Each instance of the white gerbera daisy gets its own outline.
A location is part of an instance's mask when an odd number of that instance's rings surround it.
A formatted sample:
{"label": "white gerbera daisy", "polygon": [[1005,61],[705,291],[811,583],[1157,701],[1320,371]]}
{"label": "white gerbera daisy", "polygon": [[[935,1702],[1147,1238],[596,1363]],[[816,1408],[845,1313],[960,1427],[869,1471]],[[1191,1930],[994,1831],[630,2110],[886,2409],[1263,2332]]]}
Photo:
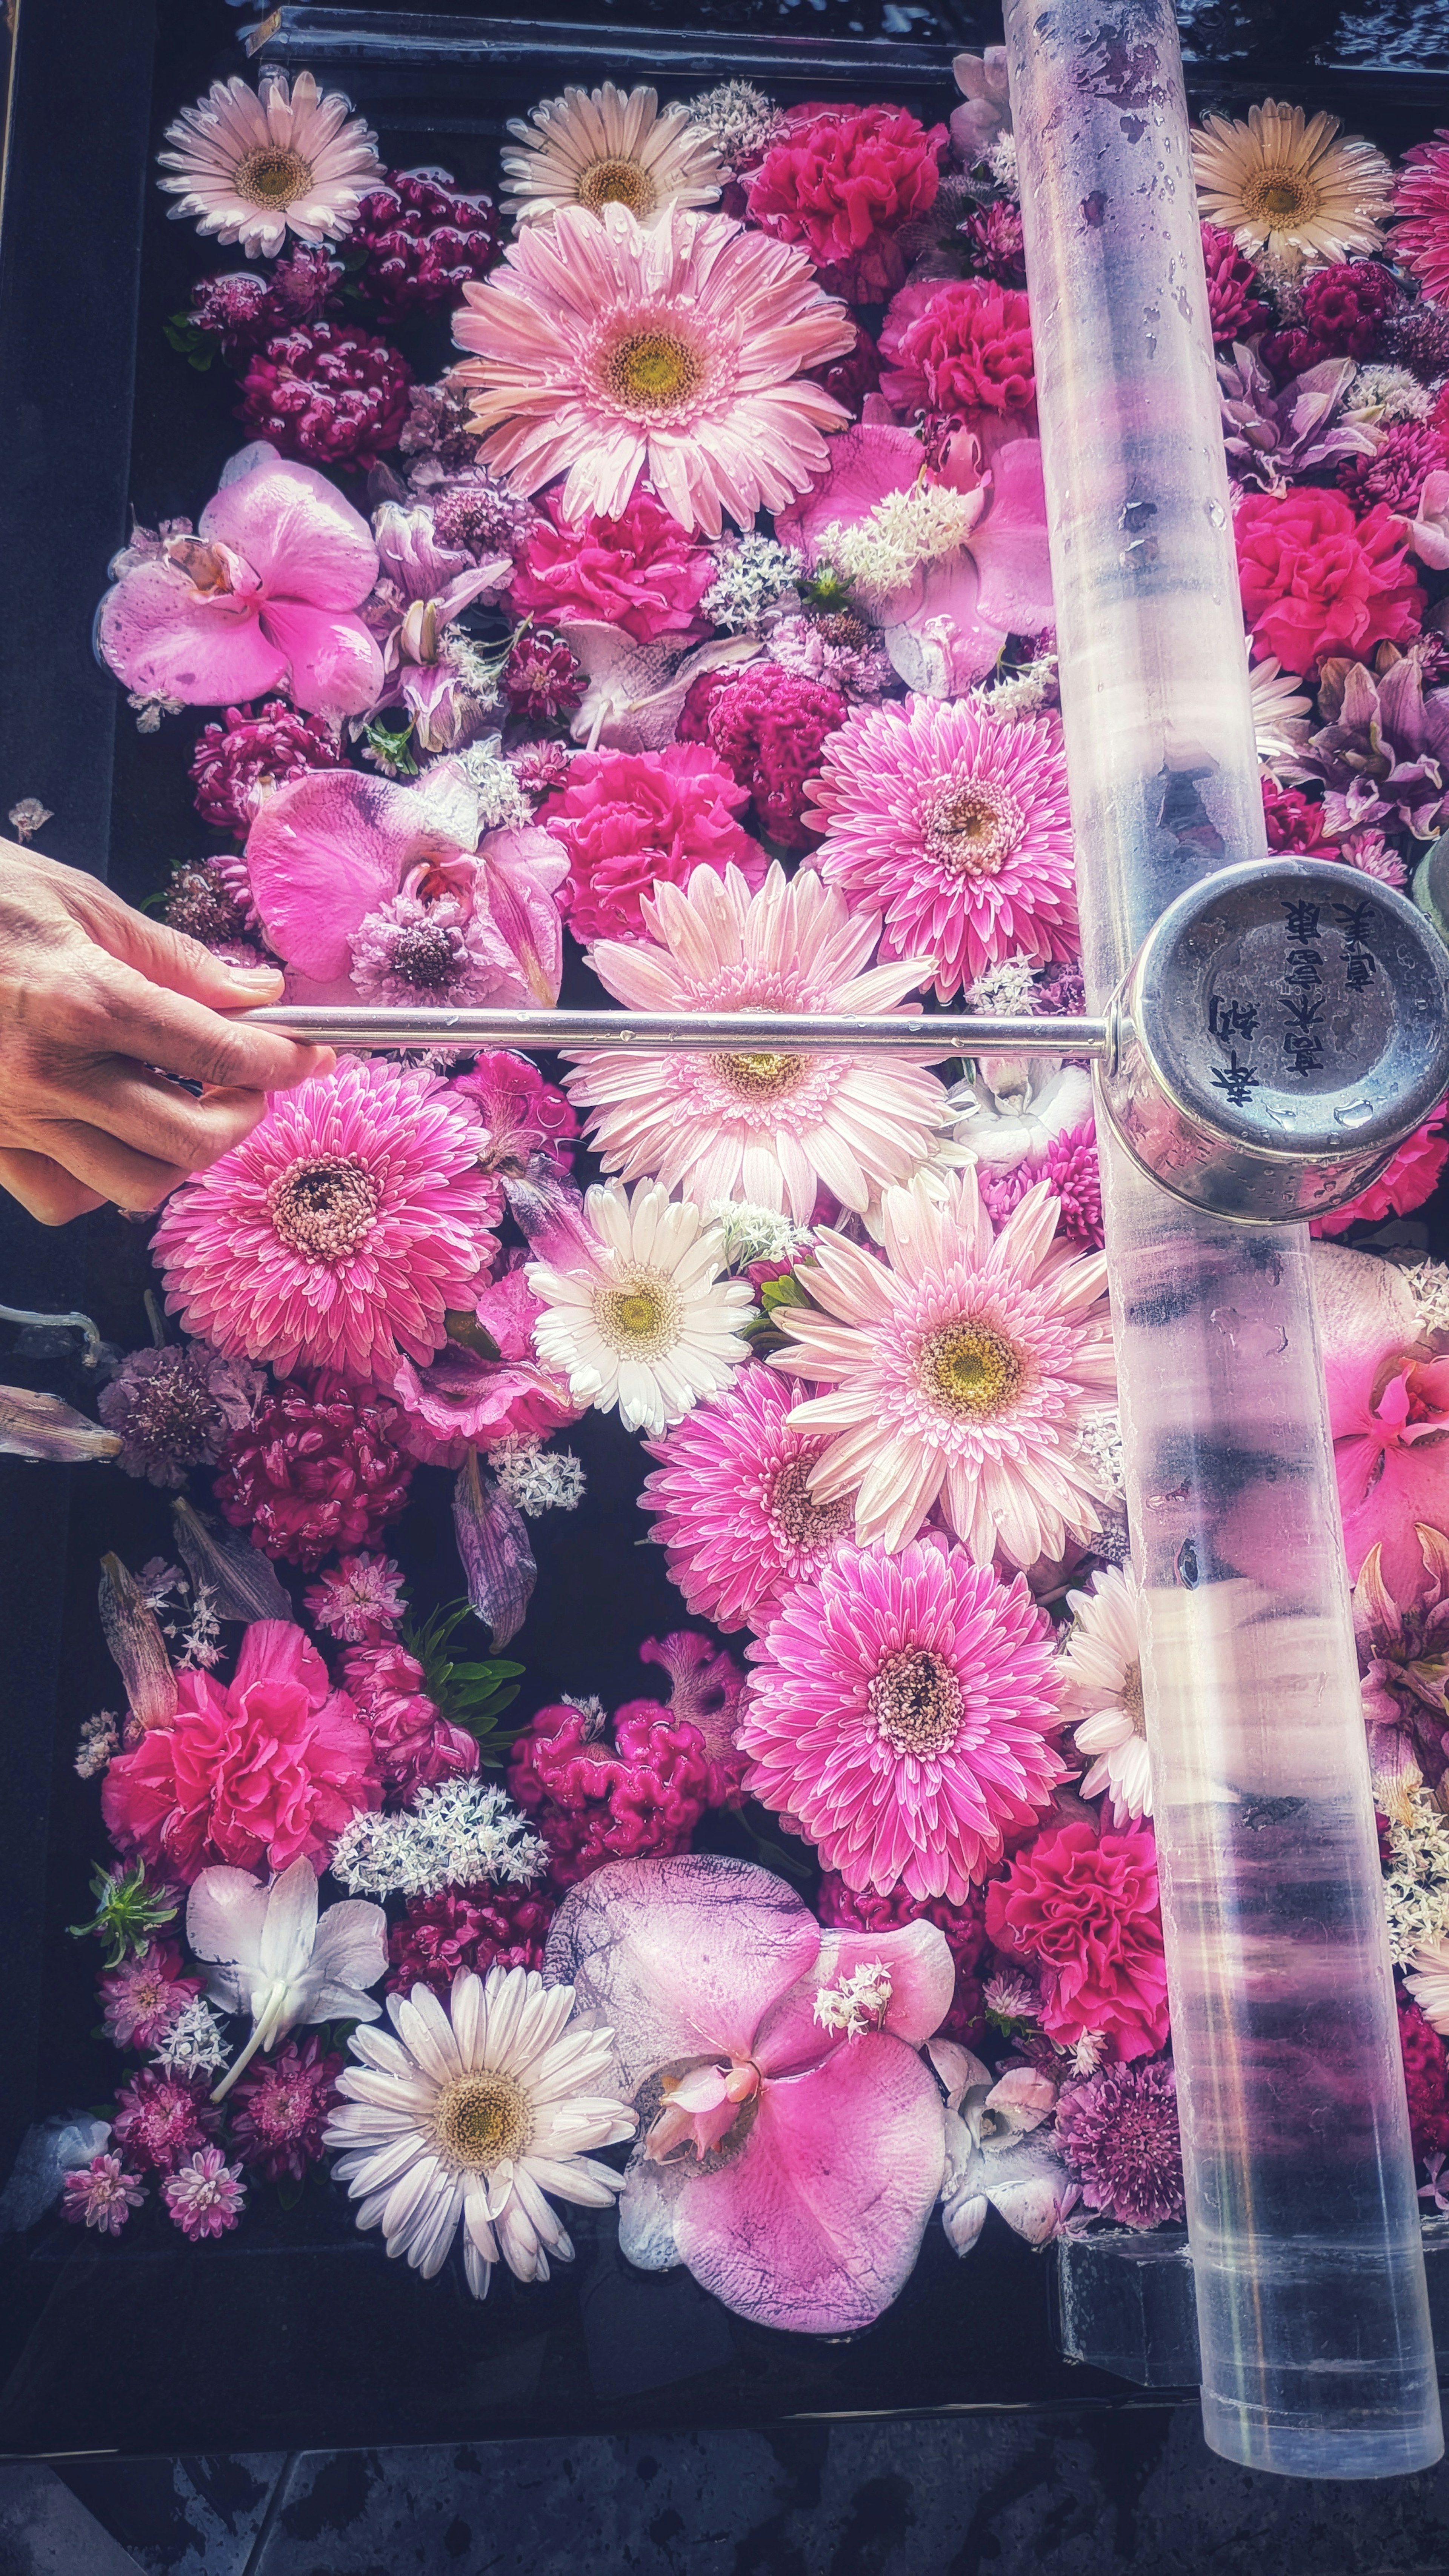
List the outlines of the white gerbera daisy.
{"label": "white gerbera daisy", "polygon": [[447,2008],[425,1985],[387,2001],[396,2036],[365,2028],[354,2032],[349,2047],[359,2063],[337,2078],[344,2102],[329,2121],[324,2143],[344,2150],[333,2168],[358,2203],[358,2228],[381,2226],[388,2251],[432,2279],[441,2268],[462,2222],[467,2283],[477,2298],[486,2295],[493,2266],[501,2257],[521,2280],[547,2280],[550,2256],[567,2261],[574,2250],[545,2193],[591,2208],[609,2206],[624,2178],[582,2152],[630,2137],[636,2115],[612,2090],[611,2030],[571,2024],[573,1988],[546,1989],[536,1971],[494,1968],[484,1982],[469,1970],[456,1976]]}
{"label": "white gerbera daisy", "polygon": [[1062,1715],[1081,1718],[1075,1737],[1077,1750],[1093,1758],[1080,1790],[1085,1798],[1109,1791],[1116,1825],[1152,1815],[1152,1785],[1144,1729],[1137,1583],[1130,1568],[1113,1565],[1094,1574],[1087,1590],[1066,1595],[1075,1620],[1061,1653]]}
{"label": "white gerbera daisy", "polygon": [[[1272,771],[1287,768],[1301,775],[1302,756],[1307,746],[1312,699],[1302,691],[1299,675],[1285,671],[1275,657],[1268,656],[1257,662],[1250,662],[1249,680],[1256,749],[1259,761]],[[1250,656],[1254,639],[1250,636],[1246,639]]]}
{"label": "white gerbera daisy", "polygon": [[672,206],[699,207],[716,201],[725,173],[711,138],[693,123],[689,108],[676,103],[659,114],[655,89],[640,86],[626,95],[608,82],[590,93],[570,86],[561,98],[540,102],[527,121],[510,120],[509,129],[523,149],[503,152],[504,200],[521,222],[544,220],[575,204],[597,214],[608,203],[622,204],[646,228]]}
{"label": "white gerbera daisy", "polygon": [[722,1228],[707,1225],[698,1206],[671,1202],[666,1187],[646,1182],[628,1196],[617,1181],[588,1191],[583,1211],[593,1239],[563,1266],[530,1264],[527,1283],[546,1308],[534,1326],[535,1345],[542,1362],[567,1377],[573,1398],[605,1412],[617,1407],[624,1427],[658,1434],[728,1383],[734,1367],[749,1355],[738,1329],[755,1300],[750,1283],[722,1276],[726,1249]]}
{"label": "white gerbera daisy", "polygon": [[292,84],[280,70],[263,71],[257,93],[238,77],[217,83],[166,130],[172,148],[157,155],[162,167],[172,173],[158,184],[179,201],[168,210],[172,219],[196,218],[198,231],[225,244],[239,242],[248,257],[279,255],[289,229],[303,241],[315,243],[345,235],[355,222],[362,197],[385,176],[376,153],[376,137],[361,119],[350,119],[351,101],[340,91],[321,92],[312,73],[301,70]]}

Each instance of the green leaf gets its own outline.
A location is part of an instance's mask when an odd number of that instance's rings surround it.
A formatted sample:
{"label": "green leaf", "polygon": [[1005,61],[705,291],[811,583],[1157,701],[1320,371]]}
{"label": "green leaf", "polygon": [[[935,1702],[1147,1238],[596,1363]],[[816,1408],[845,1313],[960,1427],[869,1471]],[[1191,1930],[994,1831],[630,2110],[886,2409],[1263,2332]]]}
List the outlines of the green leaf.
{"label": "green leaf", "polygon": [[297,2207],[302,2199],[305,2187],[304,2182],[289,2174],[284,2174],[275,2186],[278,2203],[282,2210],[289,2211]]}
{"label": "green leaf", "polygon": [[774,1280],[765,1282],[761,1290],[762,1303],[767,1316],[772,1314],[781,1306],[805,1307],[812,1304],[794,1274],[790,1273]]}
{"label": "green leaf", "polygon": [[162,326],[168,343],[175,352],[185,357],[192,368],[199,373],[209,372],[216,356],[218,343],[215,336],[200,329],[187,312],[183,311],[172,315]]}

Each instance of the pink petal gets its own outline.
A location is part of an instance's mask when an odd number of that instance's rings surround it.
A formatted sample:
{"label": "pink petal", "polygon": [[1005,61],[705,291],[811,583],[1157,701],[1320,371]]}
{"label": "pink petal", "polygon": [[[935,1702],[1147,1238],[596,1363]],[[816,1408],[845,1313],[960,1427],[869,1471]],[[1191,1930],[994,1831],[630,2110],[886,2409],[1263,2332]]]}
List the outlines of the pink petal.
{"label": "pink petal", "polygon": [[353,770],[313,771],[280,788],[263,803],[247,837],[246,862],[253,893],[269,943],[286,962],[317,983],[350,977],[349,933],[394,893],[419,839],[416,800],[407,789]]}
{"label": "pink petal", "polygon": [[952,2005],[955,1982],[954,1964],[944,1935],[934,1924],[919,1922],[893,1930],[874,1933],[850,1930],[823,1932],[818,1959],[807,1975],[769,2014],[758,2032],[754,2054],[764,2074],[777,2076],[814,2064],[841,2044],[839,2035],[826,2031],[815,2017],[815,1998],[822,1988],[835,1987],[861,1967],[880,1962],[891,1979],[891,1996],[883,2027],[911,2044],[923,2042],[935,2032]]}
{"label": "pink petal", "polygon": [[1031,635],[1052,624],[1053,607],[1040,445],[1034,440],[1020,440],[1000,449],[993,470],[993,491],[988,511],[972,535],[971,548],[980,572],[979,615],[1010,632]]}
{"label": "pink petal", "polygon": [[780,543],[800,547],[811,557],[820,531],[835,521],[850,527],[866,517],[881,500],[914,484],[922,473],[923,453],[919,440],[905,428],[862,423],[831,438],[829,466],[804,498],[776,515],[776,533]]}
{"label": "pink petal", "polygon": [[932,2077],[912,2050],[887,2036],[868,2036],[837,2050],[824,2064],[792,2081],[765,2084],[747,2147],[717,2172],[690,2177],[674,2208],[674,2231],[680,2254],[698,2280],[735,2312],[757,2323],[801,2332],[840,2333],[866,2326],[891,2303],[910,2274],[944,2174],[944,2128],[941,2098]]}
{"label": "pink petal", "polygon": [[553,889],[568,875],[568,855],[555,835],[533,826],[487,834],[479,849],[480,869],[474,895],[475,908],[490,915],[516,967],[489,997],[499,1007],[552,1007],[557,1001],[562,972],[562,927]]}
{"label": "pink petal", "polygon": [[286,667],[286,655],[262,632],[253,599],[227,594],[205,598],[178,567],[151,560],[124,575],[107,594],[99,612],[98,643],[107,664],[128,689],[197,705],[225,705],[260,696],[280,686]]}
{"label": "pink petal", "polygon": [[245,1630],[232,1685],[233,1694],[241,1692],[257,1684],[283,1681],[300,1685],[313,1705],[319,1708],[331,1691],[326,1668],[318,1651],[300,1627],[286,1620],[255,1621]]}
{"label": "pink petal", "polygon": [[367,523],[326,477],[308,466],[263,456],[254,469],[223,486],[203,510],[199,532],[205,538],[219,538],[236,549],[259,575],[268,596],[333,610],[353,610],[371,589],[378,575],[377,553]]}
{"label": "pink petal", "polygon": [[287,659],[292,697],[302,709],[337,716],[360,714],[374,704],[382,692],[384,677],[382,657],[376,641],[357,617],[336,611],[272,597],[261,610],[261,627]]}

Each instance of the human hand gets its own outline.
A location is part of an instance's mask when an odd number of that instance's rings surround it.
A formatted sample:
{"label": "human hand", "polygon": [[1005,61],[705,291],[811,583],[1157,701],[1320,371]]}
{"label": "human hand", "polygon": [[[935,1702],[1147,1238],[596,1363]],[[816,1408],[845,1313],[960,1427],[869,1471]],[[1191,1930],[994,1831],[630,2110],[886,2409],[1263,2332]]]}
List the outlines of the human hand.
{"label": "human hand", "polygon": [[[128,1211],[152,1210],[189,1173],[205,1167],[247,1135],[264,1113],[267,1094],[332,1069],[333,1051],[237,1023],[225,1015],[281,998],[281,972],[231,967],[190,939],[131,909],[92,876],[0,839],[0,1184],[43,1224],[56,1225],[112,1200]],[[206,1086],[197,1098],[166,1076],[179,1076]]]}

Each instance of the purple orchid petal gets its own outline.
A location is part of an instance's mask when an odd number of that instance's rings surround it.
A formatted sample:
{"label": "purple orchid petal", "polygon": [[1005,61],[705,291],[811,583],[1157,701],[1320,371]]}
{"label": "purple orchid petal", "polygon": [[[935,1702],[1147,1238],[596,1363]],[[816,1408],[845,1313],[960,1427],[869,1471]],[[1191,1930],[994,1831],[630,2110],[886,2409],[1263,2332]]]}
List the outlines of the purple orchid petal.
{"label": "purple orchid petal", "polygon": [[493,1478],[480,1475],[477,1450],[470,1448],[455,1480],[453,1499],[454,1526],[472,1608],[490,1629],[493,1654],[500,1653],[522,1626],[538,1575],[524,1519]]}

